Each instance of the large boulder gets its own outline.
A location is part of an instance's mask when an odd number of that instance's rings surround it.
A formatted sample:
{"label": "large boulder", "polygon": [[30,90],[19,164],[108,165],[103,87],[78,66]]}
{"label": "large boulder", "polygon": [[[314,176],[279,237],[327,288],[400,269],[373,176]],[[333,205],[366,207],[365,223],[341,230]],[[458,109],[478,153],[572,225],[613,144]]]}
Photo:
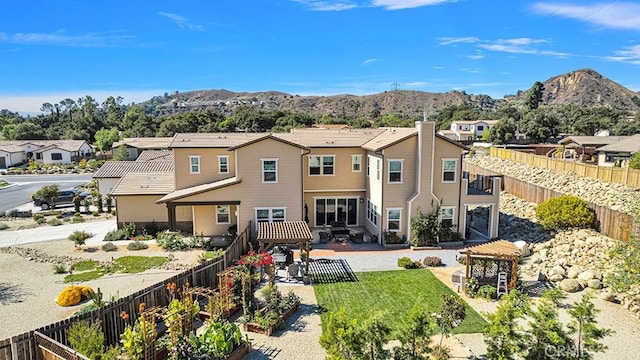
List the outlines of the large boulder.
{"label": "large boulder", "polygon": [[556,275],[560,275],[564,277],[566,274],[566,273],[565,269],[561,266],[554,266],[548,273],[549,276]]}
{"label": "large boulder", "polygon": [[614,293],[613,293],[609,290],[605,290],[601,292],[600,292],[598,296],[598,298],[599,298],[606,301],[613,302],[616,300],[616,297]]}
{"label": "large boulder", "polygon": [[559,286],[562,290],[566,292],[573,293],[580,291],[582,288],[580,284],[577,280],[573,279],[563,279],[559,284]]}
{"label": "large boulder", "polygon": [[579,274],[583,272],[583,270],[581,267],[577,266],[572,266],[574,267],[569,268],[566,273],[566,277],[571,279],[575,279],[577,278]]}
{"label": "large boulder", "polygon": [[598,279],[591,279],[587,281],[587,286],[592,289],[596,289],[597,290],[602,289],[603,285],[601,281]]}
{"label": "large boulder", "polygon": [[581,281],[585,281],[585,282],[595,278],[595,272],[592,270],[585,270],[578,275],[578,280]]}

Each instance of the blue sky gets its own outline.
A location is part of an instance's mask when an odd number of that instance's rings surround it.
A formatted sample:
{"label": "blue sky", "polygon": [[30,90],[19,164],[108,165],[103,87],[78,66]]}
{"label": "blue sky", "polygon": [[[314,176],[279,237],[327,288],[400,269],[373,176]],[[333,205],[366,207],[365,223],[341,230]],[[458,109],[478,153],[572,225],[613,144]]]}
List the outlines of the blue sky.
{"label": "blue sky", "polygon": [[529,88],[534,82],[577,69],[591,68],[635,91],[640,89],[640,2],[573,0],[558,1],[488,0],[342,0],[338,1],[292,0],[124,1],[44,0],[16,1],[2,0],[2,20],[0,24],[0,107],[22,112],[38,112],[42,103],[90,95],[101,101],[108,95],[123,96],[126,103],[143,101],[166,92],[224,88],[235,91],[257,91],[276,90],[300,95],[367,94],[383,92],[397,85],[398,89],[445,92],[455,89],[499,98]]}

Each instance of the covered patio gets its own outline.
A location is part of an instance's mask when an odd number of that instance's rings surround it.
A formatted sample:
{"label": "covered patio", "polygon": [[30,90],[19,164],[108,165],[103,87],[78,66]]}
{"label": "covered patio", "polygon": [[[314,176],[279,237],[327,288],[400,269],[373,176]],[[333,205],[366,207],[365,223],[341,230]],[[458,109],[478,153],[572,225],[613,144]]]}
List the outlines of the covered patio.
{"label": "covered patio", "polygon": [[311,243],[313,236],[306,222],[302,221],[285,221],[283,222],[262,222],[258,223],[257,236],[257,240],[260,247],[259,251],[261,252],[269,249],[276,245],[293,244],[297,244],[301,250],[307,254],[305,261],[305,274],[309,274],[309,260],[311,247]]}
{"label": "covered patio", "polygon": [[466,274],[465,279],[476,278],[479,285],[492,285],[496,286],[498,283],[498,277],[500,273],[505,273],[509,290],[515,289],[517,283],[518,263],[520,255],[520,250],[512,242],[504,240],[496,240],[494,241],[470,247],[460,251],[460,253],[466,256]]}

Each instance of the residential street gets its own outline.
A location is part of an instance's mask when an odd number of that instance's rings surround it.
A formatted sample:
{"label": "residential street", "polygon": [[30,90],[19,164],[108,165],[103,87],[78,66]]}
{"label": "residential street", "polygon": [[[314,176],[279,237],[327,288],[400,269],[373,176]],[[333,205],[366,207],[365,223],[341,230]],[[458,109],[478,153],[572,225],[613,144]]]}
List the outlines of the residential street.
{"label": "residential street", "polygon": [[58,184],[61,189],[71,188],[78,185],[86,183],[92,180],[92,174],[65,174],[57,175],[4,175],[0,177],[13,185],[0,189],[0,212],[19,207],[30,202],[31,195],[44,185]]}

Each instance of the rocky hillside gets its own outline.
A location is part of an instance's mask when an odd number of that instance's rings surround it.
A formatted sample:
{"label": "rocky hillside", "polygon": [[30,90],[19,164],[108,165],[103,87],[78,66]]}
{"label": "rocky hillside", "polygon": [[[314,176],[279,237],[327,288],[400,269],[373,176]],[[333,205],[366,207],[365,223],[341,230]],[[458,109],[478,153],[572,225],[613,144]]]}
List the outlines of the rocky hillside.
{"label": "rocky hillside", "polygon": [[[447,106],[465,103],[485,111],[494,111],[507,102],[514,105],[521,104],[528,90],[518,91],[519,95],[505,99],[493,99],[487,95],[473,95],[458,91],[443,93],[401,90],[383,92],[378,94],[358,96],[348,94],[327,96],[302,96],[275,91],[255,92],[235,92],[223,90],[200,90],[171,94],[155,97],[145,103],[155,108],[156,114],[168,114],[194,109],[215,108],[226,114],[230,114],[237,106],[246,105],[267,110],[276,109],[307,112],[318,116],[327,115],[346,117],[361,117],[370,118],[393,113],[399,113],[409,116],[421,116],[425,113],[430,115]],[[572,104],[587,108],[604,106],[619,109],[636,110],[640,109],[640,95],[610,80],[591,69],[584,69],[561,75],[544,81],[544,105],[555,105]]]}
{"label": "rocky hillside", "polygon": [[168,114],[192,109],[209,108],[215,108],[226,114],[231,113],[235,107],[245,105],[267,110],[278,110],[301,111],[319,116],[326,115],[349,117],[355,116],[369,118],[395,113],[399,113],[409,116],[423,116],[424,113],[433,114],[438,110],[450,105],[458,105],[464,103],[488,111],[496,110],[502,100],[495,100],[486,95],[470,95],[463,92],[455,91],[444,93],[399,90],[370,95],[357,96],[348,94],[327,96],[299,96],[276,91],[257,92],[253,93],[241,92],[233,92],[226,90],[197,90],[153,98],[148,102],[155,106],[156,111],[161,114]]}
{"label": "rocky hillside", "polygon": [[[544,81],[543,105],[553,106],[557,105],[572,104],[582,107],[607,107],[617,109],[639,110],[640,106],[640,94],[633,91],[603,76],[597,72],[591,69],[581,69],[572,72],[556,76]],[[519,94],[519,98],[526,96],[526,91]]]}

